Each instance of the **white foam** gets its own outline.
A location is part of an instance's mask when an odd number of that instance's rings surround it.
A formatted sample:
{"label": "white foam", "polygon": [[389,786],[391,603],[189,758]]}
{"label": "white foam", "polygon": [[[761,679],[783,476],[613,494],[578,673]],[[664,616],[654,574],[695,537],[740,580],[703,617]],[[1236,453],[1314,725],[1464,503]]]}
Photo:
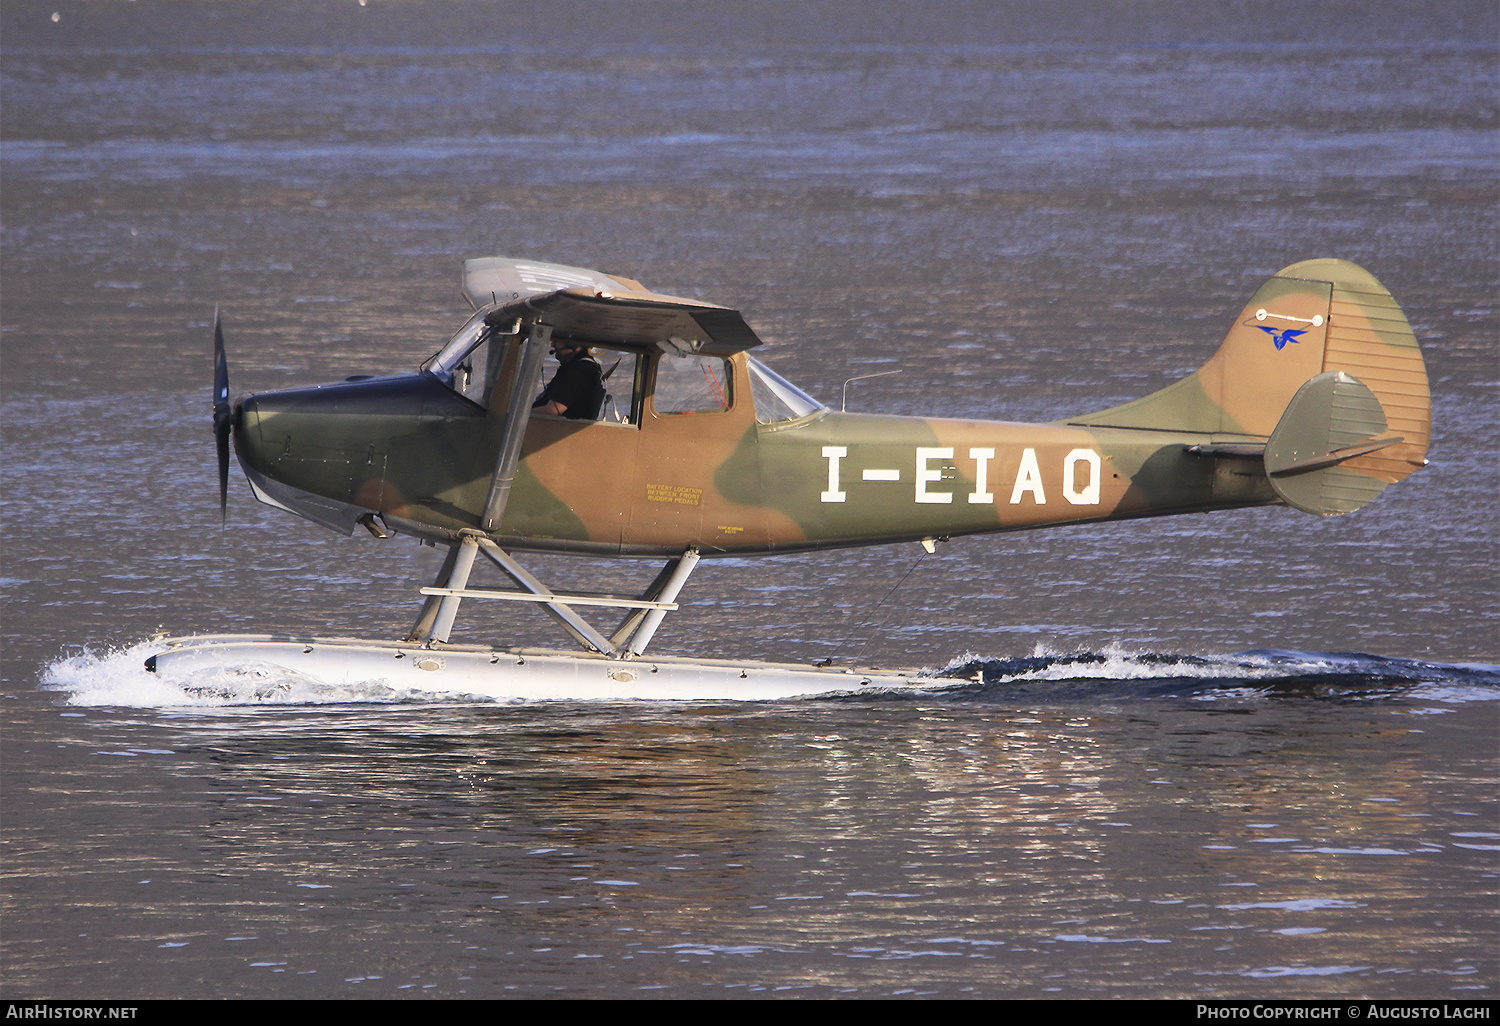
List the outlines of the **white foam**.
{"label": "white foam", "polygon": [[56,659],[44,669],[40,681],[47,689],[65,693],[67,704],[77,706],[106,706],[152,707],[197,703],[186,701],[183,691],[146,670],[144,664],[147,658],[162,650],[160,645],[149,641],[99,654],[85,650],[82,654]]}
{"label": "white foam", "polygon": [[184,678],[155,673],[144,668],[147,659],[165,649],[157,642],[147,641],[98,654],[91,651],[53,661],[42,671],[41,682],[45,688],[63,693],[68,706],[155,708],[186,707],[220,707],[273,704],[302,705],[420,701],[452,701],[457,696],[414,693],[375,681],[354,685],[333,686],[277,667],[239,666]]}
{"label": "white foam", "polygon": [[[1383,667],[1375,657],[1368,666],[1357,658],[1309,652],[1244,653],[1202,656],[1167,655],[1130,651],[1116,643],[1097,653],[1066,651],[1038,642],[1028,657],[1044,664],[989,678],[991,683],[1042,681],[1185,679],[1246,682],[1243,687],[1222,686],[1215,689],[1211,699],[1251,698],[1264,693],[1265,684],[1288,678],[1354,675],[1418,674],[1429,673],[1439,678],[1454,669],[1487,674],[1491,667],[1481,665],[1450,667],[1394,661]],[[1413,680],[1405,684],[1407,697],[1447,705],[1500,700],[1500,681],[1464,683]],[[950,661],[942,672],[958,670],[979,663],[1003,665],[1019,661],[969,652]],[[1450,710],[1435,708],[1414,711],[1413,715],[1432,715]]]}
{"label": "white foam", "polygon": [[1044,644],[1037,644],[1032,656],[1055,660],[1046,666],[1007,677],[1007,681],[1096,679],[1103,680],[1135,680],[1169,678],[1258,680],[1287,674],[1289,668],[1283,665],[1272,666],[1266,659],[1246,656],[1193,658],[1184,656],[1164,658],[1146,653],[1132,652],[1118,645],[1109,645],[1096,655],[1048,651]]}

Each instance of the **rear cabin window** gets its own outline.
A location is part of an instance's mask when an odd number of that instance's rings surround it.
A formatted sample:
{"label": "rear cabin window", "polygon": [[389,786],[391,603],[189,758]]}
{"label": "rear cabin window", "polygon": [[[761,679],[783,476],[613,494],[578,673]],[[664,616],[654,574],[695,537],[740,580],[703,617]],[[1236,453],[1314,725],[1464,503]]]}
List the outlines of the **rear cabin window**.
{"label": "rear cabin window", "polygon": [[731,378],[729,361],[723,358],[694,355],[663,354],[657,361],[653,406],[657,414],[672,414],[727,411],[731,404],[730,382]]}
{"label": "rear cabin window", "polygon": [[769,368],[752,358],[748,361],[749,375],[757,420],[764,425],[800,419],[824,409],[823,405],[796,387]]}

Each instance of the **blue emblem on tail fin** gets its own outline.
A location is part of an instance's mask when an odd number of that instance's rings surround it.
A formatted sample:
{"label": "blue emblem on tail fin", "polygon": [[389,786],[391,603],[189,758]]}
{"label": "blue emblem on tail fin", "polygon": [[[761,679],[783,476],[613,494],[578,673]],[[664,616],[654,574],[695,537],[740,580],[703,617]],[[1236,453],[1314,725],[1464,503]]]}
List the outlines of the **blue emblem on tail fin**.
{"label": "blue emblem on tail fin", "polygon": [[1276,349],[1280,351],[1289,343],[1300,343],[1300,336],[1307,333],[1306,329],[1300,330],[1279,330],[1275,328],[1256,325],[1258,329],[1271,335]]}

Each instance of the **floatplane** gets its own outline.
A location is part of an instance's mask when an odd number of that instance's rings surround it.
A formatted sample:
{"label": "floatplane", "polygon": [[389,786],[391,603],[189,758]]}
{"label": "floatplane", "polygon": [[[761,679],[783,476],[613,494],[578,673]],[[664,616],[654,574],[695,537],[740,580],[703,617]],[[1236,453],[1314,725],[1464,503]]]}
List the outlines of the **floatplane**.
{"label": "floatplane", "polygon": [[[394,688],[526,699],[760,699],[945,683],[916,672],[648,655],[648,646],[700,560],[881,544],[934,544],[954,536],[1280,504],[1323,517],[1353,512],[1426,463],[1431,404],[1423,358],[1410,326],[1391,294],[1366,270],[1338,259],[1307,260],[1278,271],[1251,297],[1208,362],[1184,379],[1135,402],[1047,424],[864,414],[831,410],[749,355],[762,342],[737,310],[654,292],[636,280],[572,266],[496,257],[466,261],[461,286],[475,313],[416,373],[231,397],[222,323],[215,314],[213,419],[223,516],[232,448],[257,500],[346,535],[362,529],[381,539],[406,536],[447,551],[408,636],[388,641],[269,635],[169,637],[147,667],[165,676],[255,666],[339,685],[382,680]],[[550,615],[581,649],[568,652],[449,643],[460,605],[482,601],[530,602]],[[555,591],[518,562],[518,551],[666,560],[639,595]],[[508,588],[470,586],[480,556],[509,580]],[[583,615],[623,610],[623,620],[607,635]],[[549,351],[559,364],[544,387]]]}

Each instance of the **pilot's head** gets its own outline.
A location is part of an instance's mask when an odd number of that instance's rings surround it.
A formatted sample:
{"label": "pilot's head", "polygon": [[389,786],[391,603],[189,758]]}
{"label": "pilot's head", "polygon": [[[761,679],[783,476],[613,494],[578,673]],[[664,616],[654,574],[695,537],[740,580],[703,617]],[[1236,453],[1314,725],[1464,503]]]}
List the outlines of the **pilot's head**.
{"label": "pilot's head", "polygon": [[551,344],[551,351],[560,363],[566,363],[585,352],[585,347],[566,340],[553,340]]}

